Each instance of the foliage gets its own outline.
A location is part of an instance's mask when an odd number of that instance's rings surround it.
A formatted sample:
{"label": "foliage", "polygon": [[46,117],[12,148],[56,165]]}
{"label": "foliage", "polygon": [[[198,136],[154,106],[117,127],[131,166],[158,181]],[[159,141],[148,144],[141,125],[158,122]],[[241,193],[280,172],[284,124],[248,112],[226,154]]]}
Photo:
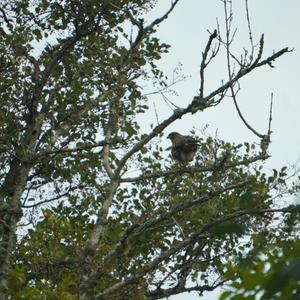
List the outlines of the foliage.
{"label": "foliage", "polygon": [[258,296],[261,300],[274,299],[297,299],[299,296],[299,252],[300,248],[298,229],[299,224],[297,214],[300,208],[295,206],[294,212],[283,220],[281,220],[285,225],[281,228],[274,226],[262,232],[251,237],[252,249],[247,254],[242,256],[237,264],[229,264],[226,276],[239,279],[230,284],[231,289],[223,293],[220,299],[257,299]]}
{"label": "foliage", "polygon": [[[255,132],[261,141],[261,145],[231,144],[216,138],[195,136],[200,144],[195,163],[188,165],[174,163],[161,146],[167,126],[186,115],[198,113],[217,105],[228,95],[236,101],[234,92],[239,80],[257,68],[270,65],[279,57],[289,51],[286,47],[266,58],[262,58],[263,36],[256,51],[242,58],[237,72],[229,70],[229,79],[211,93],[204,95],[204,72],[223,44],[230,59],[229,31],[225,42],[216,30],[209,37],[200,67],[201,85],[199,92],[185,108],[175,108],[169,117],[147,132],[142,132],[140,119],[149,111],[148,99],[143,93],[143,86],[160,86],[167,91],[171,84],[157,66],[157,62],[170,47],[154,36],[159,24],[165,20],[177,5],[178,0],[172,2],[168,12],[149,23],[143,19],[157,2],[153,0],[25,1],[14,0],[1,3],[0,70],[0,93],[1,97],[0,118],[0,160],[1,164],[0,217],[1,242],[0,249],[0,298],[22,299],[158,299],[182,292],[195,290],[200,294],[218,287],[241,271],[232,264],[246,252],[250,253],[270,224],[275,212],[292,213],[294,208],[278,208],[273,206],[272,191],[285,187],[285,168],[269,177],[263,172],[261,162],[268,158],[267,149],[271,135],[270,124],[266,135]],[[246,126],[253,131],[243,118]]]}

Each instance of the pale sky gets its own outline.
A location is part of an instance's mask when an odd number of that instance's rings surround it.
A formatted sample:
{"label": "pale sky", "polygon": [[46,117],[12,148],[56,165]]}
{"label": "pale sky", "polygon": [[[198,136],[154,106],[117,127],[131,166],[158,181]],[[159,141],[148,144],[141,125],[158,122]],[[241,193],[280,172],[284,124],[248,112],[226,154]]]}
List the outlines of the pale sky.
{"label": "pale sky", "polygon": [[[238,98],[240,107],[248,122],[260,132],[265,133],[267,129],[269,108],[271,93],[274,93],[272,136],[272,143],[269,151],[272,157],[266,162],[266,170],[276,168],[295,163],[300,155],[300,135],[296,133],[300,124],[300,103],[298,93],[300,86],[299,72],[300,68],[300,37],[299,33],[300,23],[300,0],[249,0],[249,5],[253,36],[256,42],[264,32],[265,40],[264,57],[272,56],[273,50],[279,50],[287,46],[295,50],[291,53],[286,54],[274,62],[275,68],[263,67],[247,76],[241,81],[241,91]],[[157,35],[172,46],[169,53],[165,55],[159,65],[167,74],[171,74],[179,62],[183,64],[182,69],[184,74],[192,76],[176,86],[178,97],[174,96],[169,98],[180,106],[185,107],[190,100],[196,95],[199,88],[199,67],[202,53],[208,38],[207,28],[212,31],[216,28],[216,18],[218,18],[222,30],[224,33],[224,18],[223,3],[219,0],[182,0],[173,13],[160,27]],[[187,116],[171,125],[165,132],[177,131],[186,134],[194,128],[199,136],[203,127],[209,123],[208,133],[213,134],[218,128],[218,137],[230,142],[259,142],[257,138],[246,128],[238,117],[233,105],[232,100],[229,98],[224,100],[220,106],[192,116]],[[234,24],[238,29],[234,45],[238,55],[244,47],[249,47],[244,0],[233,0]],[[227,73],[224,59],[220,59],[210,66],[207,76],[205,92],[209,92],[219,86],[223,78],[225,82]],[[156,98],[156,106],[161,103],[157,110],[160,121],[172,113],[161,99]],[[195,292],[171,297],[169,300],[200,299]],[[160,0],[156,13],[166,10],[169,6],[170,0]],[[211,300],[218,299],[219,291],[210,293],[206,293],[202,299]]]}

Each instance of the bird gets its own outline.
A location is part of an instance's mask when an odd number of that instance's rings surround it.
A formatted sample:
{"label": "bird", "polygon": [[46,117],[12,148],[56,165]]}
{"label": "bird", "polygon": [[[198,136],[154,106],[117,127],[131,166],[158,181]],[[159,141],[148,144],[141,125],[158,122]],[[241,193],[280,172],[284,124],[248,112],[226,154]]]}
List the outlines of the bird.
{"label": "bird", "polygon": [[189,162],[193,160],[195,155],[198,148],[198,144],[196,140],[192,137],[187,135],[183,135],[177,132],[172,132],[166,137],[171,140],[172,144],[171,148],[170,146],[167,150],[171,149],[171,153],[173,158],[178,161],[181,162],[185,163]]}

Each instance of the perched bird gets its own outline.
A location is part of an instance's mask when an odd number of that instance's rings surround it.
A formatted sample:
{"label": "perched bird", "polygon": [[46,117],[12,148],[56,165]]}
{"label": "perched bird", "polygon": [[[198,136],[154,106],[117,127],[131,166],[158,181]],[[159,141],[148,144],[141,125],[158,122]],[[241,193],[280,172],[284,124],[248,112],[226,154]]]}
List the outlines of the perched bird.
{"label": "perched bird", "polygon": [[193,137],[179,134],[178,132],[173,132],[168,135],[168,138],[172,141],[172,146],[167,149],[171,149],[171,153],[174,159],[180,162],[187,162],[192,161],[196,153],[198,147],[198,143],[197,142]]}

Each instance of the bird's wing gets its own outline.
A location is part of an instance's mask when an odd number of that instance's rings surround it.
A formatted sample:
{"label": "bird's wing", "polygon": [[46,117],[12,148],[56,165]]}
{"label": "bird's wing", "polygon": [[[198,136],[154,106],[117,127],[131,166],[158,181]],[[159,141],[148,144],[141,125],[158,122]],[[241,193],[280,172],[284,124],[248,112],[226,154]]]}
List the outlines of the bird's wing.
{"label": "bird's wing", "polygon": [[176,139],[173,144],[173,149],[180,149],[184,150],[188,148],[194,148],[198,146],[197,142],[193,137],[187,136],[181,136],[181,137]]}
{"label": "bird's wing", "polygon": [[192,151],[196,151],[198,147],[198,143],[197,142],[193,137],[189,136],[185,136],[184,144],[184,148],[187,150]]}

